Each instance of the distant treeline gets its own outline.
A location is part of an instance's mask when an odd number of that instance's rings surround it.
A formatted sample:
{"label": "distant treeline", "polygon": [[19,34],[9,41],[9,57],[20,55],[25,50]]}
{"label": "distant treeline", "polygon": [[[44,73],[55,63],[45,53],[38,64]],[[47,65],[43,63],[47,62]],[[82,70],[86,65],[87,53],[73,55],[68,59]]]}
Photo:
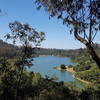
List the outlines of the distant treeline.
{"label": "distant treeline", "polygon": [[[50,55],[59,56],[68,57],[72,57],[73,58],[78,56],[87,55],[87,49],[79,48],[81,49],[72,49],[68,50],[62,49],[57,49],[43,48],[35,48],[37,47],[33,48],[34,53],[33,56],[42,55]],[[11,45],[13,44],[7,44],[9,43],[2,41],[4,40],[0,40],[0,57],[14,58],[15,57],[19,55],[21,48],[20,48],[17,46]],[[94,47],[98,55],[100,56],[100,45],[99,44],[95,44],[95,46]]]}
{"label": "distant treeline", "polygon": [[[88,50],[86,48],[74,49],[68,49],[70,50],[62,49],[57,49],[43,48],[33,48],[34,52],[39,55],[51,55],[58,56],[69,57],[73,57],[71,58],[78,56],[88,55]],[[100,44],[96,44],[95,43],[94,48],[99,56],[100,58]]]}
{"label": "distant treeline", "polygon": [[69,50],[61,49],[57,49],[43,48],[35,48],[33,49],[36,54],[41,55],[51,55],[58,56],[62,56],[67,57],[65,56],[69,57],[73,57],[79,55],[84,55],[82,54],[86,53],[86,49],[81,49],[83,48],[72,50],[73,49]]}
{"label": "distant treeline", "polygon": [[0,57],[13,58],[17,56],[18,56],[19,51],[20,49],[18,47],[11,44],[9,44],[5,42],[2,40],[0,40]]}

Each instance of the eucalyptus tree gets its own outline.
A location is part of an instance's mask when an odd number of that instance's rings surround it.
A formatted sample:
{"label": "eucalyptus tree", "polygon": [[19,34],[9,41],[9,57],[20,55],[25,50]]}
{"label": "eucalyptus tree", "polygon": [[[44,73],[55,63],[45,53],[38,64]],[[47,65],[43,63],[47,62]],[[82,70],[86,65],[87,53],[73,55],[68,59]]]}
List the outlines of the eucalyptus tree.
{"label": "eucalyptus tree", "polygon": [[21,48],[19,56],[15,64],[17,66],[20,73],[20,76],[19,81],[20,81],[22,74],[25,68],[25,66],[29,66],[28,67],[32,65],[32,60],[33,60],[32,58],[34,53],[33,51],[33,47],[36,46],[40,46],[40,43],[44,40],[45,36],[45,33],[43,32],[39,32],[35,30],[37,29],[32,28],[27,24],[21,24],[20,22],[16,21],[12,23],[9,23],[9,27],[11,31],[11,33],[7,34],[6,37],[8,39],[12,39],[14,44],[17,42],[18,44],[18,41],[21,45]]}
{"label": "eucalyptus tree", "polygon": [[93,46],[94,44],[94,40],[97,34],[99,34],[100,35],[100,5],[100,0],[36,0],[35,2],[37,6],[37,9],[39,9],[43,6],[47,12],[48,12],[50,16],[48,17],[52,18],[50,17],[55,17],[55,16],[59,19],[61,19],[66,26],[70,28],[70,33],[74,35],[74,37],[86,46],[88,50],[94,61],[95,61],[99,68],[100,68],[100,59],[97,55],[95,51]]}
{"label": "eucalyptus tree", "polygon": [[34,54],[33,49],[34,45],[35,47],[40,46],[41,42],[45,39],[45,34],[44,32],[40,32],[36,31],[36,30],[35,28],[31,28],[28,24],[21,24],[20,22],[16,21],[12,23],[9,23],[9,27],[11,31],[11,33],[8,33],[6,36],[7,39],[12,39],[14,44],[16,44],[16,42],[20,44],[21,46],[21,51],[19,56],[22,60],[23,61],[25,62],[21,62],[21,64],[22,66],[26,64],[27,65],[28,63],[28,66],[31,65],[31,61],[28,59],[33,57],[33,52]]}
{"label": "eucalyptus tree", "polygon": [[29,67],[33,65],[32,63],[33,59],[33,56],[34,52],[33,47],[40,46],[41,42],[45,39],[45,34],[44,32],[40,32],[36,31],[36,29],[31,27],[27,24],[23,24],[17,21],[11,23],[9,23],[9,27],[11,31],[11,32],[6,35],[5,37],[8,39],[13,40],[14,45],[15,44],[19,44],[18,43],[21,45],[20,48],[19,54],[18,56],[13,63],[14,63],[14,67],[16,68],[15,70],[17,74],[16,75],[16,84],[12,84],[15,86],[16,93],[17,93],[15,98],[19,97],[20,96],[22,98],[26,97],[27,99],[27,95],[31,93],[25,94],[28,90],[30,90],[32,95],[33,88],[27,88],[30,87],[34,86],[32,84],[33,75],[32,77],[33,73],[31,76],[31,72],[29,77],[28,75],[27,77],[26,67]]}

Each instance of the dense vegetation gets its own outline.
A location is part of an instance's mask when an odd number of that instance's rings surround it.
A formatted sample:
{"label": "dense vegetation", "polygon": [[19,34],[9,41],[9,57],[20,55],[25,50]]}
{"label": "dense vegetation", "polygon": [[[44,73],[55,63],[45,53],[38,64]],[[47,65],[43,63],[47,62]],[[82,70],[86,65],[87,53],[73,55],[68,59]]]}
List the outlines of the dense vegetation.
{"label": "dense vegetation", "polygon": [[62,65],[60,65],[61,70],[62,69],[66,69],[66,67],[63,63]]}
{"label": "dense vegetation", "polygon": [[74,59],[75,62],[77,62],[76,68],[75,66],[74,69],[77,73],[76,74],[77,77],[79,77],[84,80],[91,82],[93,84],[95,85],[93,86],[100,86],[100,71],[97,66],[95,62],[88,56],[79,56],[79,57]]}
{"label": "dense vegetation", "polygon": [[[17,66],[14,65],[14,60],[11,64],[11,61],[7,61],[6,59],[0,59],[1,64],[0,65],[0,100],[67,100],[99,100],[100,98],[100,94],[99,96],[100,91],[93,88],[89,88],[82,90],[76,88],[71,86],[71,84],[70,83],[69,87],[65,86],[63,82],[55,82],[51,80],[51,79],[47,77],[44,80],[39,73],[28,72],[25,70],[22,71],[24,72],[20,74],[19,70],[18,70]],[[86,97],[88,98],[85,98]]]}
{"label": "dense vegetation", "polygon": [[[22,59],[16,58],[15,60],[11,60],[4,58],[1,57],[0,60],[0,99],[3,100],[67,100],[99,100],[100,98],[100,79],[100,72],[96,66],[96,65],[93,60],[88,57],[90,56],[81,56],[83,55],[83,51],[81,55],[80,53],[80,48],[78,52],[78,50],[74,51],[77,52],[76,58],[73,54],[73,58],[72,60],[75,62],[77,62],[77,66],[73,68],[77,73],[76,72],[76,76],[81,78],[82,79],[92,82],[93,84],[89,85],[89,87],[82,89],[80,89],[76,87],[73,84],[69,83],[69,85],[65,85],[64,82],[56,82],[51,78],[53,77],[49,78],[48,75],[46,78],[42,78],[40,74],[38,73],[31,72],[27,72],[26,68],[24,68],[22,64],[27,65],[29,66],[30,64],[28,62],[24,61],[26,57]],[[26,48],[25,46],[22,50],[24,50],[23,52],[26,56],[29,52],[27,52],[25,53]],[[51,49],[47,50],[50,51],[50,50]],[[76,53],[72,53],[74,54]],[[24,56],[24,54],[22,55]],[[99,50],[99,47],[98,48]]]}
{"label": "dense vegetation", "polygon": [[[82,49],[84,48],[76,49],[73,50],[73,49],[68,50],[64,49],[57,49],[51,48],[53,49],[47,48],[33,48],[33,50],[36,54],[41,55],[53,55],[58,56],[69,57],[73,58],[77,56],[78,58],[78,56],[82,56],[85,55],[83,56],[87,55],[87,51],[88,52],[86,48]],[[100,57],[100,44],[94,44],[94,48],[99,57]],[[88,53],[88,55],[89,55],[89,54]]]}
{"label": "dense vegetation", "polygon": [[18,56],[19,52],[20,49],[18,47],[11,44],[7,44],[9,43],[2,41],[4,40],[0,40],[0,57],[5,57],[10,59],[15,57]]}
{"label": "dense vegetation", "polygon": [[73,57],[81,54],[81,56],[83,52],[84,53],[87,51],[84,49],[79,49],[71,50],[73,49],[69,50],[61,49],[57,49],[43,48],[35,48],[32,50],[36,51],[34,52],[40,55],[51,55],[60,56],[67,57],[65,56],[69,57]]}

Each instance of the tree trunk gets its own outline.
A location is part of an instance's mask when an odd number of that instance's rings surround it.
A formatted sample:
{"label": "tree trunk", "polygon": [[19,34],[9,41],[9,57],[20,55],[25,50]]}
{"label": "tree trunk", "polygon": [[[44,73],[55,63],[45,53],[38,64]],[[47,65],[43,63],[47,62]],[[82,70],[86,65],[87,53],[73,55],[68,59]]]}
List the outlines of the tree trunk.
{"label": "tree trunk", "polygon": [[85,39],[81,37],[76,33],[75,35],[74,33],[75,38],[85,45],[86,45],[87,48],[92,58],[96,63],[97,64],[99,69],[100,69],[100,59],[97,55],[94,49],[89,42]]}
{"label": "tree trunk", "polygon": [[97,55],[95,51],[92,46],[88,43],[87,42],[86,46],[93,60],[95,61],[99,68],[100,70],[100,59]]}

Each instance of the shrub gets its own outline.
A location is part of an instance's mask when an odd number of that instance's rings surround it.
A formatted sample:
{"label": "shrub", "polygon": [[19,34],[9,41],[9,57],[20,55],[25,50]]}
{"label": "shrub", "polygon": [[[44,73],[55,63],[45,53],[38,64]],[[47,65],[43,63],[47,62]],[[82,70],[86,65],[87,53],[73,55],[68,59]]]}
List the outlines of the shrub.
{"label": "shrub", "polygon": [[73,68],[73,66],[71,65],[67,66],[70,68]]}
{"label": "shrub", "polygon": [[63,63],[60,67],[62,69],[66,69],[66,67]]}

